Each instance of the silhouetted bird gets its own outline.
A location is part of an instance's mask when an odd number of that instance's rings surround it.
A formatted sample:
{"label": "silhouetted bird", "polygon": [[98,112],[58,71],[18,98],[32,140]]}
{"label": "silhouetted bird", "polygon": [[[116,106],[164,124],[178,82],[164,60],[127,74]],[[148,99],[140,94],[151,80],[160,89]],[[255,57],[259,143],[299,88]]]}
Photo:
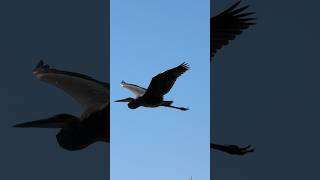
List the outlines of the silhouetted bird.
{"label": "silhouetted bird", "polygon": [[128,98],[120,100],[114,102],[129,102],[127,106],[131,109],[135,109],[140,106],[149,107],[157,107],[161,106],[179,109],[184,111],[189,109],[184,107],[180,107],[172,106],[173,101],[164,101],[163,96],[169,92],[173,86],[178,77],[180,76],[189,69],[188,64],[184,63],[176,67],[166,71],[153,77],[147,89],[141,87],[133,84],[129,84],[123,81],[121,82],[121,86],[133,92],[136,96],[136,98]]}
{"label": "silhouetted bird", "polygon": [[84,148],[97,141],[110,142],[110,113],[109,96],[110,84],[98,81],[88,76],[82,74],[54,69],[50,68],[50,66],[40,61],[32,73],[39,79],[53,85],[63,90],[77,101],[83,106],[84,110],[80,117],[81,118],[68,114],[62,113],[49,118],[23,123],[15,125],[14,127],[27,128],[59,128],[60,130],[56,137],[59,144],[62,148],[69,150],[79,150]]}
{"label": "silhouetted bird", "polygon": [[243,30],[248,28],[252,25],[256,24],[254,21],[257,19],[250,16],[254,14],[253,12],[242,12],[245,10],[250,6],[246,6],[239,8],[237,8],[241,1],[239,1],[226,10],[216,16],[212,17],[210,20],[210,49],[211,62],[217,50],[222,48],[225,45],[229,44],[229,41],[235,39],[236,36],[242,33]]}
{"label": "silhouetted bird", "polygon": [[236,145],[222,145],[214,144],[210,144],[210,148],[217,150],[219,150],[225,152],[229,154],[236,155],[243,155],[250,152],[254,152],[255,149],[254,148],[250,149],[251,147],[251,145],[245,146],[247,147],[242,148]]}

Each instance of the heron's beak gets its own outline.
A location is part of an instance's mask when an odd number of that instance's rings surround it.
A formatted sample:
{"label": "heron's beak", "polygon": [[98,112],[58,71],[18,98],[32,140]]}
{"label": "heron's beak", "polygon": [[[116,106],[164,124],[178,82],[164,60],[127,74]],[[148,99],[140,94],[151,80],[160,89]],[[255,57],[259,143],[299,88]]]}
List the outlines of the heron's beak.
{"label": "heron's beak", "polygon": [[64,123],[59,121],[60,120],[56,120],[54,121],[50,119],[42,119],[44,120],[39,120],[28,122],[17,124],[12,127],[25,128],[62,128],[64,125]]}
{"label": "heron's beak", "polygon": [[124,99],[113,101],[116,102],[131,102],[133,100],[130,98],[126,98]]}
{"label": "heron's beak", "polygon": [[37,120],[23,123],[17,124],[12,127],[25,128],[62,128],[69,124],[73,122],[77,122],[80,120],[75,117],[72,116],[62,117],[59,115],[57,115],[50,118]]}

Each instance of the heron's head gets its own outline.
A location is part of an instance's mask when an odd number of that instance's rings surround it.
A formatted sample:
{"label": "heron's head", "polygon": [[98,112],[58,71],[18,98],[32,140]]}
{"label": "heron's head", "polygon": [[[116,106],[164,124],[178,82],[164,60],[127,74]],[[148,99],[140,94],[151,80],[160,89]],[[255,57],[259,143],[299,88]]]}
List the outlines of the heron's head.
{"label": "heron's head", "polygon": [[138,102],[134,100],[128,103],[128,107],[131,109],[135,109],[139,107],[140,106]]}

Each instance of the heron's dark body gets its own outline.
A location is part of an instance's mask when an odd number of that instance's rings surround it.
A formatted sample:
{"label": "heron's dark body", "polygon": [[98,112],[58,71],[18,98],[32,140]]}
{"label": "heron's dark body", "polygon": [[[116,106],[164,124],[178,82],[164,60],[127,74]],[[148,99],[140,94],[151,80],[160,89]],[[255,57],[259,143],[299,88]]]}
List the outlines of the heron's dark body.
{"label": "heron's dark body", "polygon": [[164,102],[163,97],[157,97],[144,96],[140,97],[136,98],[138,99],[133,99],[128,103],[128,107],[131,109],[135,109],[141,106],[145,107],[149,107],[153,108],[161,106],[169,106],[174,102],[172,101],[165,101]]}
{"label": "heron's dark body", "polygon": [[84,119],[80,121],[76,121],[69,124],[65,127],[61,129],[59,133],[56,136],[58,142],[61,147],[68,150],[79,150],[84,148],[98,141],[110,142],[110,125],[109,121],[110,109],[110,104],[103,109],[104,110],[94,112]]}
{"label": "heron's dark body", "polygon": [[135,101],[139,104],[141,105],[139,106],[150,107],[157,107],[163,104],[163,97],[149,97],[144,96],[137,98]]}

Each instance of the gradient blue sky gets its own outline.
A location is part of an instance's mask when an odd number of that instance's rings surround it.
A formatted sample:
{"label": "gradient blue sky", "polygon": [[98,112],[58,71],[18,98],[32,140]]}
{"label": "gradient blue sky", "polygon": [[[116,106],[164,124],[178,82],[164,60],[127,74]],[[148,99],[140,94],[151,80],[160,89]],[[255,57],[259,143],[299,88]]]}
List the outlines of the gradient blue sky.
{"label": "gradient blue sky", "polygon": [[209,179],[209,157],[210,153],[209,148],[210,84],[209,77],[209,1],[175,0],[152,1],[144,0],[133,1],[127,0],[111,1],[111,100],[133,96],[130,92],[118,85],[122,80],[142,86],[147,87],[152,77],[185,61],[190,64],[191,69],[180,77],[166,99],[175,100],[174,104],[178,106],[186,106],[191,109],[186,112],[173,109],[163,108],[150,109],[141,107],[135,110],[130,110],[125,103],[111,103],[111,179],[116,180],[130,179],[149,180],[185,180],[192,175],[194,179]]}

